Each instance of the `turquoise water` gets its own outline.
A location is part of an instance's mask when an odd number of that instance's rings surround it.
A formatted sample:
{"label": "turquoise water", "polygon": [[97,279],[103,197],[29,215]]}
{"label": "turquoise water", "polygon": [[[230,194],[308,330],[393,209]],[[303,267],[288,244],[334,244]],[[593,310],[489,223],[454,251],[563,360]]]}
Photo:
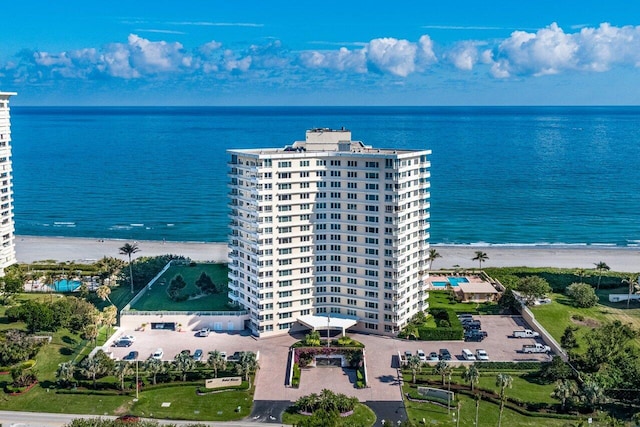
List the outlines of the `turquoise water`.
{"label": "turquoise water", "polygon": [[633,161],[640,158],[640,107],[292,107],[74,108],[33,108],[16,106],[19,96],[11,106],[16,234],[29,235],[184,241],[226,241],[228,232],[227,181],[227,148],[280,147],[305,138],[305,130],[314,127],[350,128],[355,139],[382,148],[431,149],[431,244],[549,244],[639,246],[640,230],[640,170]]}
{"label": "turquoise water", "polygon": [[469,282],[467,278],[465,277],[447,277],[447,281],[436,281],[432,282],[432,285],[436,287],[445,287],[450,284],[453,287],[457,287],[459,283],[467,283]]}
{"label": "turquoise water", "polygon": [[81,282],[77,281],[68,281],[65,279],[54,282],[53,290],[60,292],[71,292],[76,290],[81,284]]}

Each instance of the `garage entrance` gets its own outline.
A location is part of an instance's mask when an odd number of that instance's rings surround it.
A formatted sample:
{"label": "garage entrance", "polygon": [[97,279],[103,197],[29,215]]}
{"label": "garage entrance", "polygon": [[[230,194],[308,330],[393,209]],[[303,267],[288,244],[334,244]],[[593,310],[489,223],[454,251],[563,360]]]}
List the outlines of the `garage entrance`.
{"label": "garage entrance", "polygon": [[176,329],[176,323],[174,322],[155,322],[157,323],[152,322],[151,325],[151,329],[164,330],[168,330],[175,331]]}

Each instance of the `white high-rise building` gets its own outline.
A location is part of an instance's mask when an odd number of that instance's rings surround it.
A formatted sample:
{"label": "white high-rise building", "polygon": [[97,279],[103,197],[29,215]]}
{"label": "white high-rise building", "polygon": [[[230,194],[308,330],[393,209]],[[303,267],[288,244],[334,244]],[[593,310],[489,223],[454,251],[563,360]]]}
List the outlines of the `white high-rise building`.
{"label": "white high-rise building", "polygon": [[11,92],[0,92],[0,276],[4,275],[4,269],[12,264],[16,263],[15,246],[13,200],[13,184],[11,142],[11,132],[10,117],[9,98],[17,93]]}
{"label": "white high-rise building", "polygon": [[310,326],[344,326],[361,331],[394,336],[418,312],[429,307],[424,282],[428,274],[430,173],[429,150],[376,149],[353,140],[349,130],[314,129],[306,131],[306,139],[282,148],[230,150],[230,230],[229,299],[250,313],[246,325],[254,335],[265,336],[287,332],[298,322]]}

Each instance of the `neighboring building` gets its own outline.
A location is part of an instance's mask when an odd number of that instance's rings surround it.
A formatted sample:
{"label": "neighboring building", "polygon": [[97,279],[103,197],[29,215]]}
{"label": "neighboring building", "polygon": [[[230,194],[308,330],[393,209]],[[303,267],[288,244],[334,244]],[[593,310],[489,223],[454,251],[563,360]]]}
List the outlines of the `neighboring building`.
{"label": "neighboring building", "polygon": [[[332,320],[351,320],[352,329],[393,336],[418,312],[427,308],[428,293],[423,290],[428,273],[429,225],[430,150],[375,149],[351,138],[349,130],[313,129],[306,132],[306,139],[282,148],[230,150],[230,228],[229,299],[251,313],[246,325],[255,335],[264,336],[286,333],[301,319],[300,323],[321,329],[333,328]],[[342,321],[336,328],[345,328]]]}
{"label": "neighboring building", "polygon": [[15,246],[13,200],[13,182],[12,165],[11,142],[11,130],[10,119],[9,98],[17,93],[10,92],[0,92],[0,276],[4,275],[4,269],[12,264],[16,263]]}

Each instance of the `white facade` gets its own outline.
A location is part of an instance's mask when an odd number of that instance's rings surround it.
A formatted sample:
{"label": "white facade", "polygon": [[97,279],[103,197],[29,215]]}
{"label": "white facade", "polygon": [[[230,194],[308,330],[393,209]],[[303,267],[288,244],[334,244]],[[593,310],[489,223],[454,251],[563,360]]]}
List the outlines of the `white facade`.
{"label": "white facade", "polygon": [[15,246],[13,200],[13,181],[11,151],[11,130],[10,119],[9,98],[17,93],[10,92],[0,92],[0,275],[4,275],[4,269],[12,264],[16,263]]}
{"label": "white facade", "polygon": [[306,132],[306,139],[281,149],[230,150],[230,228],[229,299],[251,313],[247,326],[255,335],[264,336],[288,332],[300,316],[319,315],[357,319],[355,330],[394,336],[416,312],[428,308],[426,287],[429,225],[430,150],[408,150],[376,149],[352,139],[349,130],[312,129]]}

